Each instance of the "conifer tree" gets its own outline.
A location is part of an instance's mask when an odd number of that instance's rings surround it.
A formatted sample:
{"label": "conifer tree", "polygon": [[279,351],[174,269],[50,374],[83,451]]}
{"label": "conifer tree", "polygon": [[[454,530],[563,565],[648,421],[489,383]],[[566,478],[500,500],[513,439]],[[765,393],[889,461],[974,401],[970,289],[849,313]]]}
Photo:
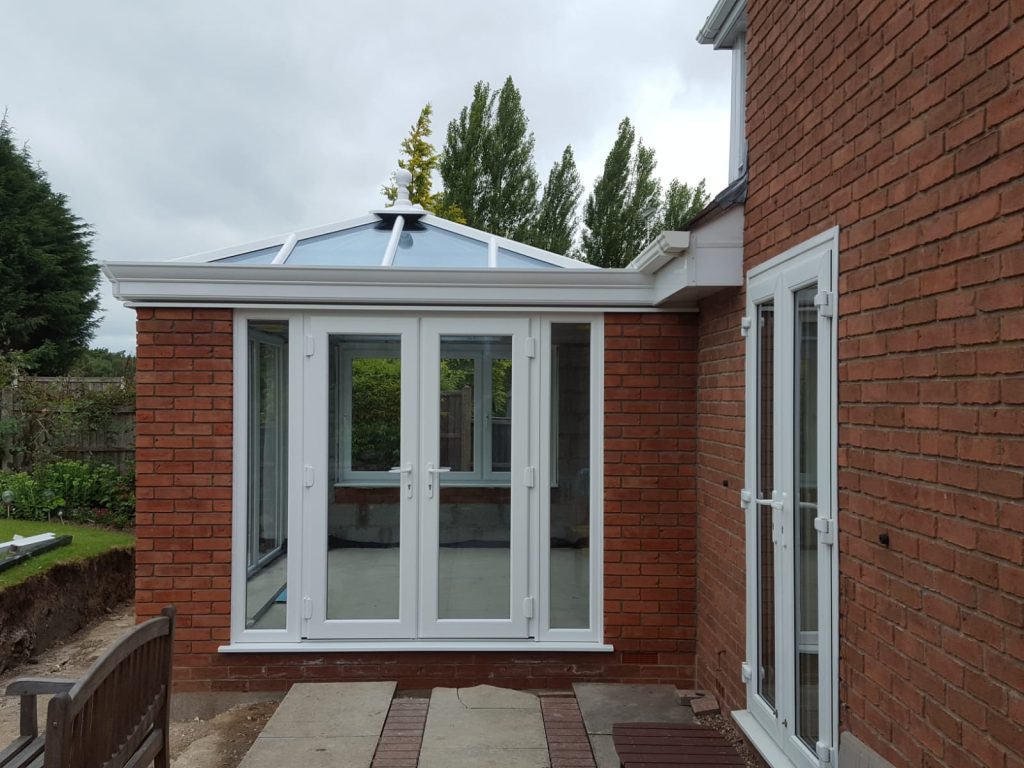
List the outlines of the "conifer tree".
{"label": "conifer tree", "polygon": [[65,195],[53,191],[43,170],[33,163],[28,149],[15,147],[12,130],[5,116],[0,122],[0,287],[0,354],[16,351],[24,352],[26,361],[36,374],[61,375],[87,346],[97,324],[99,268],[91,257],[92,230],[70,211]]}
{"label": "conifer tree", "polygon": [[705,183],[703,179],[693,188],[677,179],[673,179],[665,191],[662,215],[658,230],[683,230],[696,215],[700,213],[707,204],[709,197],[705,189]]}
{"label": "conifer tree", "polygon": [[[439,157],[429,140],[431,135],[432,105],[428,102],[422,109],[408,136],[400,144],[403,156],[398,161],[399,167],[409,171],[412,177],[409,187],[410,201],[414,204],[420,204],[427,210],[433,210],[434,197],[432,193],[432,172],[437,165]],[[397,196],[397,187],[393,184],[381,188],[383,193],[390,203],[395,203]]]}
{"label": "conifer tree", "polygon": [[583,189],[571,145],[565,148],[560,160],[555,162],[550,172],[538,209],[538,214],[527,241],[531,245],[559,254],[570,255],[576,235],[578,220],[577,209]]}

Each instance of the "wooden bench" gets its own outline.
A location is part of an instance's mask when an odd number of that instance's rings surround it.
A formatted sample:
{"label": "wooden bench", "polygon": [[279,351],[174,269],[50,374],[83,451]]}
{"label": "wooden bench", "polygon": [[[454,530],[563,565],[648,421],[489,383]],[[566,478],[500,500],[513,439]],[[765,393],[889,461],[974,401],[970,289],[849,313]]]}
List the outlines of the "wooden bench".
{"label": "wooden bench", "polygon": [[[78,681],[40,678],[24,678],[13,681],[6,689],[6,694],[20,696],[20,737],[0,753],[0,768],[142,768],[155,762],[156,768],[168,768],[169,699],[173,650],[174,608],[168,607],[157,617],[140,624],[96,661]],[[48,708],[45,734],[38,733],[36,696],[53,694]]]}
{"label": "wooden bench", "polygon": [[706,726],[674,723],[622,723],[613,725],[613,744],[620,761],[621,768],[745,768],[746,763],[735,750],[717,730]]}

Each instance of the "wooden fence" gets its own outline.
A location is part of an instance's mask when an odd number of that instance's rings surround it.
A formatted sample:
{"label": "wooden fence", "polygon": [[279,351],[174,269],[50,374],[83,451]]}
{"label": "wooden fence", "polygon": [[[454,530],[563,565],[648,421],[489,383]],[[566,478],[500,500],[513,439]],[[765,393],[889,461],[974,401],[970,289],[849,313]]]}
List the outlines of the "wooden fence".
{"label": "wooden fence", "polygon": [[[101,422],[91,429],[74,420],[75,428],[64,430],[55,429],[53,425],[62,423],[48,409],[49,402],[58,403],[60,412],[68,414],[74,410],[76,402],[89,400],[88,393],[134,388],[134,383],[119,377],[23,377],[13,385],[0,390],[0,425],[8,424],[7,432],[0,430],[0,469],[23,469],[32,454],[51,453],[63,458],[115,464],[122,470],[134,461],[135,447],[135,408],[134,397],[129,396],[124,403],[104,413]],[[33,388],[51,391],[53,398],[25,397],[24,392]],[[23,450],[26,444],[31,446],[30,450]]]}

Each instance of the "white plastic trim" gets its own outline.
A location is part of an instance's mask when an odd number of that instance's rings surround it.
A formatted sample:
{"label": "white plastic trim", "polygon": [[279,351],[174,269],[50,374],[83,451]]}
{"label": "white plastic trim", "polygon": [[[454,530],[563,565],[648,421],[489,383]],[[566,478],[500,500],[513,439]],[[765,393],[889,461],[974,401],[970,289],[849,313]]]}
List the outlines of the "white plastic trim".
{"label": "white plastic trim", "polygon": [[400,641],[375,640],[371,642],[361,641],[309,641],[273,643],[269,642],[235,642],[218,648],[219,653],[266,653],[271,652],[294,653],[315,653],[413,651],[490,652],[519,652],[523,651],[546,652],[589,652],[606,653],[615,651],[614,646],[600,643],[562,642],[523,640],[518,641],[436,640]]}

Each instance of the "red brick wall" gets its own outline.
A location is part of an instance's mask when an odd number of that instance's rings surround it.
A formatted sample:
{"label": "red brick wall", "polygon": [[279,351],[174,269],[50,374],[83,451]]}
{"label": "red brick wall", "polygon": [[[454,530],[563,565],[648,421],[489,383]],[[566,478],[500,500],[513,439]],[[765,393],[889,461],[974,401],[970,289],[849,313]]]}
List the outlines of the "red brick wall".
{"label": "red brick wall", "polygon": [[[892,0],[792,3],[781,0],[748,0],[748,99],[749,187],[746,208],[745,259],[748,268],[833,225],[840,225],[839,368],[840,681],[841,724],[896,765],[1020,766],[1024,761],[1019,725],[1024,719],[1024,470],[1024,71],[1024,3],[1014,0],[903,3]],[[710,403],[706,383],[739,361],[738,301],[718,299],[702,305],[700,448],[714,447],[717,469],[701,465],[701,581],[713,575],[717,564],[736,567],[728,549],[742,534],[741,518],[719,494],[721,479],[737,489],[743,475],[731,452],[738,441],[715,434],[720,424],[738,430],[740,389]],[[728,587],[702,587],[699,683],[724,686],[732,706],[740,706],[736,660],[719,636],[743,633],[742,616],[732,606],[704,598],[740,591],[742,574]],[[716,663],[720,645],[728,664],[719,672]],[[889,532],[890,547],[879,544],[880,533]]]}
{"label": "red brick wall", "polygon": [[218,654],[216,649],[229,641],[231,516],[232,323],[230,310],[140,309],[138,323],[138,532],[137,614],[140,619],[154,614],[167,602],[179,608],[175,686],[180,691],[235,691],[283,689],[298,680],[395,679],[405,688],[485,682],[518,687],[565,687],[575,680],[670,682],[692,687],[695,634],[695,424],[696,318],[692,315],[612,315],[606,319],[606,636],[615,653],[457,653]]}
{"label": "red brick wall", "polygon": [[154,309],[140,308],[137,312],[137,356],[136,465],[137,480],[136,615],[141,620],[157,614],[163,606],[172,602],[178,608],[176,647],[178,654],[209,653],[229,638],[232,455],[232,314],[230,310]]}

